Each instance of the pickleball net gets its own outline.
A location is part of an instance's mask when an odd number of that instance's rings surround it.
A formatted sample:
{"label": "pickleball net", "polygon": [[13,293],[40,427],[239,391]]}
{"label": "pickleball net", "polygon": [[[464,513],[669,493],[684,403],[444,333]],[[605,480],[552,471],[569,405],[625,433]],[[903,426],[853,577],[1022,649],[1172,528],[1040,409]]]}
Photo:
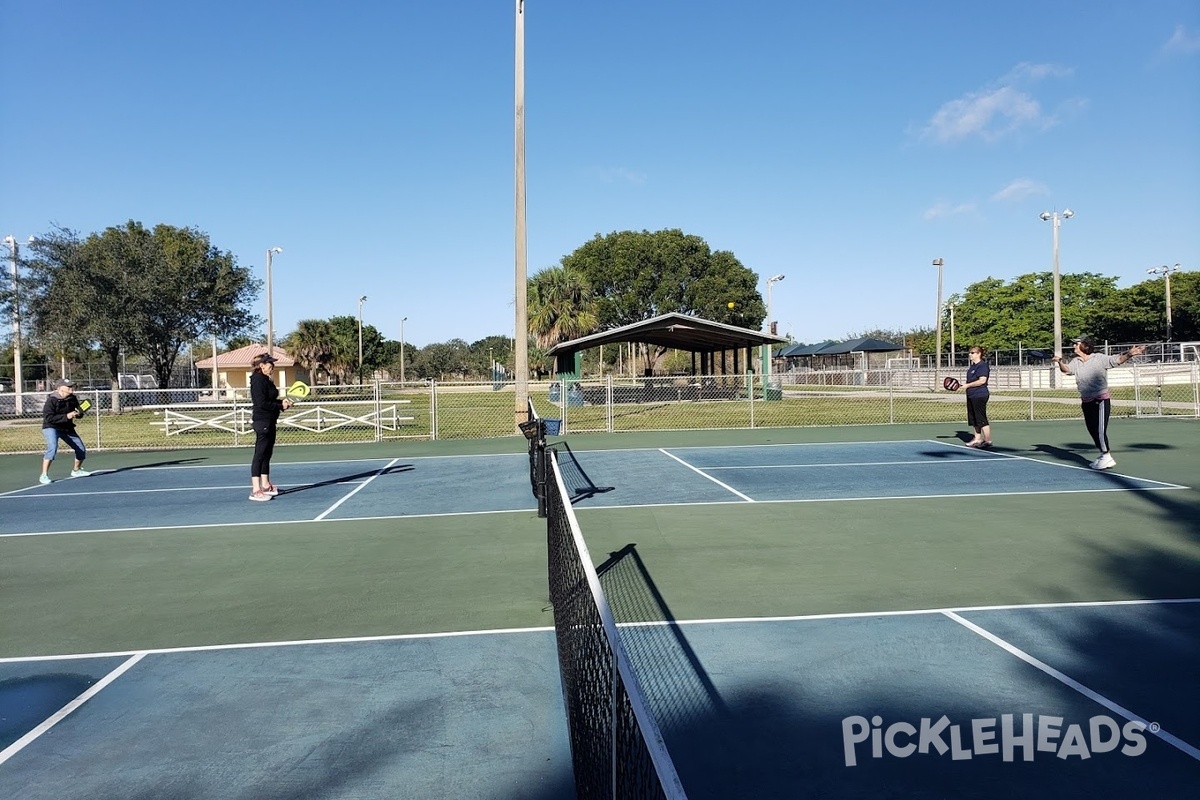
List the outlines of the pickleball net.
{"label": "pickleball net", "polygon": [[583,800],[606,798],[687,798],[635,672],[621,642],[618,628],[585,545],[554,448],[545,451],[548,464],[547,489],[548,573],[563,694],[566,707],[577,797]]}
{"label": "pickleball net", "polygon": [[531,397],[527,401],[527,420],[518,425],[528,442],[531,487],[534,496],[538,501],[538,516],[544,518],[547,514],[546,498],[547,490],[546,421],[538,415]]}

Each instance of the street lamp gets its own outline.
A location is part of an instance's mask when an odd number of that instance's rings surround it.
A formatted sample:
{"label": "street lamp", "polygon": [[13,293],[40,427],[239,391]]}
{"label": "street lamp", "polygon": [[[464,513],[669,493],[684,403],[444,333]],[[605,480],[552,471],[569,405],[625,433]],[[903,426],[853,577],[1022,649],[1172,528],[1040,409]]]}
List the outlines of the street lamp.
{"label": "street lamp", "polygon": [[363,336],[362,305],[368,298],[365,296],[361,296],[358,301],[358,372],[359,384],[362,385],[363,353]]}
{"label": "street lamp", "polygon": [[277,246],[267,250],[266,257],[266,281],[267,315],[266,348],[268,353],[273,356],[273,320],[272,297],[272,262],[274,254],[283,252],[283,248]]}
{"label": "street lamp", "polygon": [[1153,275],[1159,275],[1163,276],[1165,284],[1166,320],[1166,341],[1170,341],[1172,337],[1172,309],[1171,300],[1170,277],[1172,273],[1179,272],[1181,268],[1179,264],[1175,264],[1172,268],[1165,265],[1159,267],[1147,269],[1147,273]]}
{"label": "street lamp", "polygon": [[[1056,357],[1061,357],[1062,353],[1061,296],[1059,261],[1059,229],[1062,221],[1074,217],[1074,212],[1065,208],[1061,215],[1057,212],[1043,212],[1040,216],[1041,221],[1051,221],[1053,230],[1053,301],[1054,351]],[[1054,368],[1051,372],[1052,377],[1056,379],[1058,370]]]}
{"label": "street lamp", "polygon": [[[777,274],[768,278],[766,282],[767,288],[767,309],[766,332],[773,334],[774,332],[771,327],[772,319],[772,289],[774,284],[783,280],[786,276],[782,274]],[[765,367],[765,374],[768,379],[770,378],[772,366],[772,346],[768,344],[764,346],[766,349],[767,355]]]}
{"label": "street lamp", "polygon": [[403,317],[400,323],[400,342],[401,346],[400,355],[400,372],[401,384],[405,383],[405,340],[404,327],[407,317]]}
{"label": "street lamp", "polygon": [[950,342],[949,365],[951,368],[955,367],[955,352],[956,348],[955,337],[955,327],[954,304],[949,302],[948,306],[950,313]]}
{"label": "street lamp", "polygon": [[941,368],[942,348],[942,325],[943,305],[942,300],[943,278],[943,270],[944,262],[942,258],[937,258],[932,261],[932,265],[938,267],[936,331],[936,367],[939,372]]}
{"label": "street lamp", "polygon": [[[13,297],[12,302],[12,314],[14,379],[14,412],[19,415],[23,414],[23,400],[22,395],[23,381],[21,351],[21,338],[19,305],[20,301],[18,282],[18,245],[13,235],[9,235],[4,238],[4,243],[8,245],[10,249]],[[31,236],[29,240],[31,245],[35,239]]]}

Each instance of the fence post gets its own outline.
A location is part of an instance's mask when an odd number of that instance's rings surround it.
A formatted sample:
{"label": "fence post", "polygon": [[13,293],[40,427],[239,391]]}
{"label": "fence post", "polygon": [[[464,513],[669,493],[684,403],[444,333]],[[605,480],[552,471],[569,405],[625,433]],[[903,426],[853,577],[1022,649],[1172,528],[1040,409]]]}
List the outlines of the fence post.
{"label": "fence post", "polygon": [[381,382],[377,375],[373,382],[375,417],[375,441],[379,442],[383,440],[383,427],[381,397]]}
{"label": "fence post", "polygon": [[611,433],[615,432],[615,403],[613,383],[613,376],[611,373],[606,376],[606,428],[607,432]]}

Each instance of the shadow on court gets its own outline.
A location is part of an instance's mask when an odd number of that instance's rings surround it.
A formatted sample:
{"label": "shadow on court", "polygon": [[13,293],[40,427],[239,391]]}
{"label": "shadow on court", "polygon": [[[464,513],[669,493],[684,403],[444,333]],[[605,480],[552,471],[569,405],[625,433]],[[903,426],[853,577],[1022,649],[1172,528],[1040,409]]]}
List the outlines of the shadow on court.
{"label": "shadow on court", "polygon": [[280,495],[293,494],[313,489],[353,482],[367,479],[372,477],[413,471],[415,467],[411,464],[403,464],[376,470],[369,470],[302,485],[279,490]]}
{"label": "shadow on court", "polygon": [[558,455],[558,463],[563,475],[564,482],[571,496],[572,504],[599,494],[607,493],[615,490],[614,486],[601,487],[596,485],[584,470],[568,444],[563,440],[552,445],[553,449]]}
{"label": "shadow on court", "polygon": [[179,459],[126,466],[97,470],[97,473],[112,474],[128,472],[145,469],[160,468],[174,466],[181,466],[196,465],[206,461],[209,459],[202,457]]}
{"label": "shadow on court", "polygon": [[[597,570],[626,648],[689,798],[970,798],[1127,796],[1148,781],[1170,796],[1186,792],[1200,772],[1195,761],[1151,736],[1142,754],[1126,755],[1116,745],[1136,745],[1136,737],[1118,742],[1111,751],[1090,727],[1092,719],[1113,713],[938,614],[909,617],[680,625],[633,543],[612,554]],[[1200,613],[1180,607],[1141,606],[1114,611],[1106,608],[988,611],[971,617],[1129,709],[1164,710],[1163,727],[1191,742],[1200,737],[1197,710],[1172,692],[1190,685],[1200,631]],[[1013,714],[1017,735],[1030,713],[1028,746],[1002,735],[1002,714]],[[1034,747],[1036,731],[1061,716],[1047,748]],[[976,746],[975,719],[995,736]],[[1148,669],[1159,678],[1153,683],[1132,680]],[[920,746],[922,724],[932,732]],[[899,723],[889,741],[884,732]]]}

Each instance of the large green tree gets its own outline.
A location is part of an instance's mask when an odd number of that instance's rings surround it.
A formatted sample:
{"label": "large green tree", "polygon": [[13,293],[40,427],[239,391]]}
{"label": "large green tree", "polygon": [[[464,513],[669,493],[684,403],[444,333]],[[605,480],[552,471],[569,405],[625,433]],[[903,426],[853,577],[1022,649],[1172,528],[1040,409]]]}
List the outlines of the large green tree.
{"label": "large green tree", "polygon": [[421,349],[413,360],[412,369],[415,374],[424,379],[442,380],[448,378],[461,379],[469,376],[472,359],[469,345],[463,339],[455,338],[443,343],[430,344]]}
{"label": "large green tree", "polygon": [[547,268],[533,275],[528,282],[527,302],[529,330],[540,347],[549,348],[563,341],[568,341],[594,332],[599,324],[599,320],[589,281],[578,268],[559,266]]}
{"label": "large green tree", "polygon": [[283,347],[315,381],[319,373],[323,372],[328,376],[332,374],[334,331],[328,320],[307,319],[299,321],[295,330],[286,336],[282,343]]}
{"label": "large green tree", "polygon": [[[1014,349],[1018,346],[1053,349],[1053,283],[1052,272],[1022,274],[1009,283],[993,277],[968,286],[964,293],[952,295],[947,301],[954,304],[957,341],[982,346],[989,350]],[[1097,309],[1111,301],[1117,291],[1114,278],[1092,273],[1060,275],[1061,318],[1064,342],[1081,335],[1094,335],[1098,317]],[[949,314],[947,310],[943,323],[943,331],[949,330]],[[948,338],[943,335],[943,346],[949,346]]]}
{"label": "large green tree", "polygon": [[596,237],[562,259],[562,268],[582,273],[591,288],[601,329],[622,326],[672,312],[694,315],[712,320],[754,329],[760,328],[767,312],[757,288],[758,276],[739,262],[731,252],[712,250],[701,237],[684,234],[679,228],[653,232],[622,231]]}
{"label": "large green tree", "polygon": [[227,338],[247,330],[257,321],[249,307],[261,284],[246,269],[238,266],[235,257],[214,247],[206,234],[196,229],[159,224],[151,230],[132,220],[120,227],[115,226],[81,240],[74,232],[59,228],[34,240],[27,264],[33,289],[32,318],[35,335],[55,349],[65,348],[68,341],[95,343],[105,352],[112,380],[117,381],[121,350],[146,356],[161,388],[166,387],[178,356],[188,342],[213,336]]}
{"label": "large green tree", "polygon": [[[1114,302],[1104,304],[1099,310],[1096,336],[1116,342],[1164,341],[1168,339],[1166,307],[1166,285],[1162,276],[1149,279],[1119,292]],[[1169,338],[1175,342],[1200,340],[1200,271],[1181,271],[1170,276],[1172,317]]]}
{"label": "large green tree", "polygon": [[[668,313],[680,313],[756,330],[760,328],[766,315],[765,305],[757,289],[758,276],[728,251],[713,251],[701,237],[685,234],[679,228],[656,231],[624,231],[596,237],[562,259],[561,266],[565,272],[581,274],[590,288],[600,330],[627,325]],[[665,348],[647,348],[647,366],[651,367],[665,354]]]}

